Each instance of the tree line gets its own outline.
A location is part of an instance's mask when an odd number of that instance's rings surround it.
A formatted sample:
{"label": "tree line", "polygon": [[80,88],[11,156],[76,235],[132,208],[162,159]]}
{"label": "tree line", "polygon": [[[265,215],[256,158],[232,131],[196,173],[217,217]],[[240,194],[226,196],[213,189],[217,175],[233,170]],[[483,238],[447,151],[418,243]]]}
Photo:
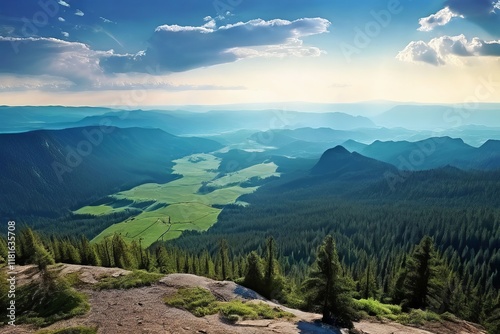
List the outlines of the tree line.
{"label": "tree line", "polygon": [[[98,243],[92,243],[84,236],[77,238],[63,238],[56,236],[42,236],[27,227],[20,232],[16,246],[18,264],[36,264],[42,272],[44,280],[50,282],[47,266],[59,262],[131,269],[140,269],[163,273],[189,273],[221,280],[232,280],[254,290],[267,298],[275,300],[290,306],[323,314],[323,321],[342,327],[352,327],[352,321],[360,319],[353,303],[354,299],[374,299],[402,306],[403,310],[420,309],[431,310],[439,314],[450,312],[462,318],[484,324],[495,334],[500,332],[500,295],[498,290],[491,290],[482,295],[470,280],[454,270],[450,264],[436,248],[432,238],[426,235],[408,252],[403,252],[392,265],[389,283],[385,288],[377,277],[378,263],[375,259],[368,262],[361,276],[355,276],[338,251],[336,241],[332,235],[326,235],[315,250],[314,260],[302,278],[294,277],[293,272],[286,274],[280,248],[273,236],[263,240],[261,250],[253,250],[246,254],[235,254],[225,239],[220,239],[213,254],[206,250],[196,254],[162,244],[146,249],[142,248],[140,240],[127,243],[118,233]],[[2,237],[0,241],[0,261],[5,262],[7,254],[6,239]],[[2,304],[7,299],[2,290]]]}

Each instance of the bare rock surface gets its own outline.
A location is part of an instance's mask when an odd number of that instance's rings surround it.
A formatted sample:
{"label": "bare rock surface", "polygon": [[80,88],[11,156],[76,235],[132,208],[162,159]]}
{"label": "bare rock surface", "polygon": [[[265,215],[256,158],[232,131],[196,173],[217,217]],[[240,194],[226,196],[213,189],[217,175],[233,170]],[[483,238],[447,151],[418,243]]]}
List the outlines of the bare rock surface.
{"label": "bare rock surface", "polygon": [[[87,294],[91,309],[87,314],[55,323],[44,329],[51,330],[80,326],[97,327],[99,334],[123,334],[127,333],[138,334],[158,333],[171,334],[255,334],[272,333],[295,334],[340,334],[345,332],[319,323],[320,315],[287,308],[267,300],[253,291],[229,281],[216,281],[203,277],[186,274],[171,274],[162,278],[156,285],[125,290],[116,289],[98,291],[85,286],[78,289]],[[174,294],[181,287],[201,287],[209,290],[220,300],[244,299],[253,302],[264,302],[274,307],[278,307],[295,315],[292,319],[266,320],[243,320],[234,324],[226,322],[217,315],[197,317],[187,311],[168,306],[164,302],[165,297]],[[467,322],[429,324],[425,329],[410,327],[395,323],[382,323],[363,321],[355,324],[360,333],[372,334],[487,334]],[[126,275],[131,272],[123,269],[72,265],[63,264],[54,266],[53,270],[57,270],[61,276],[77,272],[81,281],[88,284],[94,284],[104,277]],[[17,271],[18,284],[22,285],[37,278],[38,272],[36,266],[18,266]],[[39,330],[29,325],[0,327],[0,333],[18,334],[35,333]]]}

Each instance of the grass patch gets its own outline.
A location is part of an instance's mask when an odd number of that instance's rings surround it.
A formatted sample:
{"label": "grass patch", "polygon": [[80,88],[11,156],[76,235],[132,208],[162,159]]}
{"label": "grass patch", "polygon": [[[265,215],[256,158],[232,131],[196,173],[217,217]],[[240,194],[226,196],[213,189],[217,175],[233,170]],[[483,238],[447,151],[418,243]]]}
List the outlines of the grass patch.
{"label": "grass patch", "polygon": [[354,300],[354,305],[357,310],[365,312],[370,316],[389,316],[398,315],[402,313],[401,307],[398,305],[384,304],[378,301],[371,298],[367,299]]}
{"label": "grass patch", "polygon": [[99,290],[108,289],[127,289],[145,286],[149,286],[159,281],[164,275],[156,273],[152,273],[141,270],[134,270],[131,274],[115,277],[107,277],[101,280],[101,281],[94,285],[94,288]]}
{"label": "grass patch", "polygon": [[267,304],[260,302],[246,302],[238,300],[234,300],[227,302],[217,301],[211,292],[202,288],[197,287],[193,288],[182,288],[178,290],[176,294],[165,298],[165,304],[186,310],[199,317],[218,313],[228,320],[234,322],[240,319],[274,319],[294,316],[293,314],[286,312],[276,307],[272,308]]}
{"label": "grass patch", "polygon": [[408,313],[401,314],[397,317],[396,321],[404,325],[408,325],[421,326],[425,324],[425,322],[436,321],[441,321],[441,317],[437,314],[431,311],[426,310],[426,311],[418,309],[413,309]]}
{"label": "grass patch", "polygon": [[202,317],[206,315],[216,314],[219,311],[216,298],[212,294],[211,292],[202,288],[197,287],[193,288],[180,288],[175,295],[166,297],[165,300],[166,304],[168,305],[187,310],[197,317]]}
{"label": "grass patch", "polygon": [[426,322],[435,321],[441,321],[442,318],[437,314],[431,311],[425,311],[418,309],[413,309],[408,313],[403,313],[401,307],[398,305],[385,304],[371,298],[367,299],[354,300],[354,305],[357,310],[359,315],[363,318],[370,317],[375,317],[379,320],[388,319],[400,323],[404,325],[421,326]]}
{"label": "grass patch", "polygon": [[78,326],[79,327],[74,327],[56,330],[48,330],[38,331],[37,334],[97,334],[97,328]]}
{"label": "grass patch", "polygon": [[219,302],[219,307],[220,313],[226,317],[230,320],[231,315],[236,315],[241,317],[244,319],[273,319],[294,317],[294,315],[281,309],[277,307],[273,308],[267,304],[262,302],[244,302],[240,300],[233,300],[229,302]]}
{"label": "grass patch", "polygon": [[33,324],[37,326],[47,326],[55,322],[65,319],[84,314],[88,311],[90,307],[87,301],[87,296],[73,289],[67,281],[57,277],[49,287],[38,283],[33,283],[18,288],[16,295],[16,306],[19,317],[16,319],[18,323],[26,323]]}

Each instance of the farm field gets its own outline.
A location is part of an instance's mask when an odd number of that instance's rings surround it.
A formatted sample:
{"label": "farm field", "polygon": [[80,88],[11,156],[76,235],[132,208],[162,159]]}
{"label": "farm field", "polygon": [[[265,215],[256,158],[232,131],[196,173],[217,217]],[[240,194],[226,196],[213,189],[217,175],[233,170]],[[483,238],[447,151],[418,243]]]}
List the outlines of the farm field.
{"label": "farm field", "polygon": [[[118,232],[128,241],[141,239],[142,245],[147,247],[158,240],[167,240],[179,237],[184,230],[192,230],[205,231],[217,222],[217,218],[224,205],[235,204],[246,205],[238,200],[239,196],[254,192],[258,187],[247,187],[242,184],[250,180],[261,179],[280,175],[276,171],[278,167],[273,163],[263,163],[254,165],[239,171],[220,176],[217,170],[221,160],[211,154],[194,154],[174,161],[173,173],[183,176],[173,181],[163,184],[150,183],[141,185],[131,189],[117,193],[109,197],[109,203],[81,208],[74,213],[81,214],[106,215],[115,212],[129,209],[140,210],[139,214],[119,223],[110,226],[93,239],[95,243]],[[202,186],[208,187],[209,191],[200,192]],[[147,202],[147,206],[140,205]]]}

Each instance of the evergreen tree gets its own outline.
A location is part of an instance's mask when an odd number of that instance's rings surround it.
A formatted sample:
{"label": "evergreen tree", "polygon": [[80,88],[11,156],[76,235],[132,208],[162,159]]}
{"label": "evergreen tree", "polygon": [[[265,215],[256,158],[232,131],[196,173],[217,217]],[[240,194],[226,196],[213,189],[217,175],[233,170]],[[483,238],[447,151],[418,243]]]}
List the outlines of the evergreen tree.
{"label": "evergreen tree", "polygon": [[30,228],[23,230],[22,232],[24,243],[23,247],[25,251],[24,254],[28,262],[37,265],[40,271],[45,271],[47,268],[47,266],[55,263],[53,258],[51,254],[47,250],[39,239],[33,232]]}
{"label": "evergreen tree", "polygon": [[248,255],[247,260],[247,271],[244,278],[243,285],[259,293],[263,293],[264,282],[264,278],[262,264],[262,260],[258,254],[254,251]]}
{"label": "evergreen tree", "polygon": [[231,273],[230,267],[229,252],[227,242],[225,239],[222,239],[219,244],[219,250],[218,257],[220,269],[219,275],[222,280],[230,279],[230,271]]}
{"label": "evergreen tree", "polygon": [[114,234],[111,241],[114,265],[121,268],[134,268],[134,264],[133,262],[132,255],[127,244],[119,234]]}
{"label": "evergreen tree", "polygon": [[371,298],[376,299],[378,295],[378,288],[375,269],[375,264],[369,261],[364,273],[359,283],[359,289],[361,297],[365,299]]}
{"label": "evergreen tree", "polygon": [[439,274],[439,265],[438,256],[434,248],[434,243],[431,237],[425,235],[414,250],[407,264],[406,276],[404,281],[405,297],[404,307],[415,308],[415,309],[428,307],[432,300],[437,300],[442,293],[443,283]]}
{"label": "evergreen tree", "polygon": [[156,248],[156,256],[157,266],[158,270],[162,273],[169,273],[169,260],[167,251],[165,247],[165,246],[162,245]]}
{"label": "evergreen tree", "polygon": [[333,236],[327,235],[317,252],[316,261],[310,274],[303,284],[304,291],[309,305],[312,309],[321,311],[323,315],[322,321],[326,323],[330,323],[338,326],[352,328],[353,326],[352,321],[356,316],[352,303],[352,281],[348,278],[342,275],[343,270],[339,260]]}

